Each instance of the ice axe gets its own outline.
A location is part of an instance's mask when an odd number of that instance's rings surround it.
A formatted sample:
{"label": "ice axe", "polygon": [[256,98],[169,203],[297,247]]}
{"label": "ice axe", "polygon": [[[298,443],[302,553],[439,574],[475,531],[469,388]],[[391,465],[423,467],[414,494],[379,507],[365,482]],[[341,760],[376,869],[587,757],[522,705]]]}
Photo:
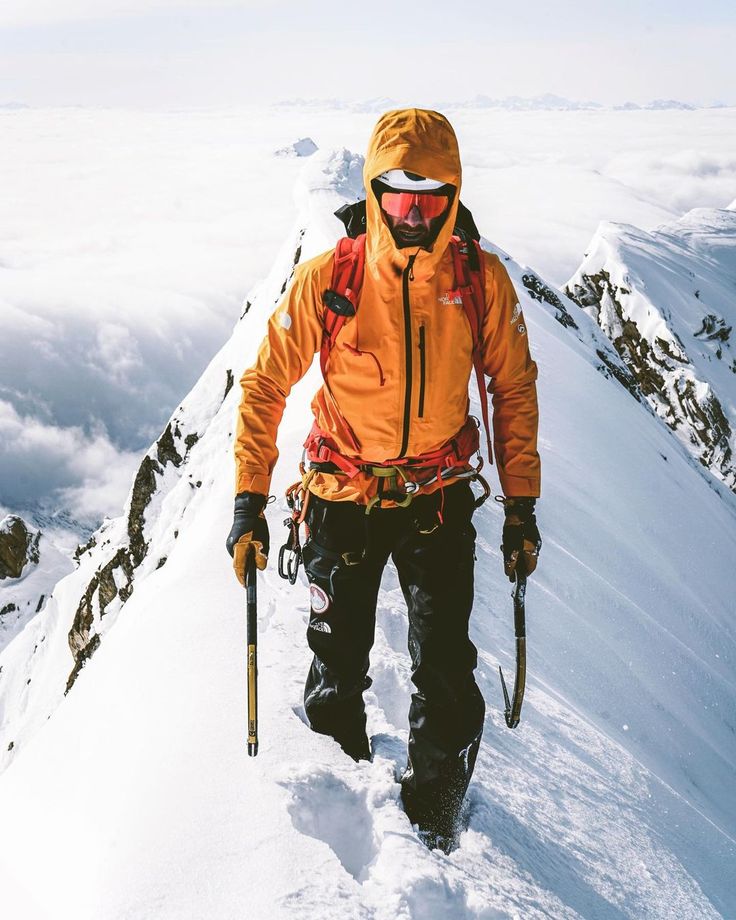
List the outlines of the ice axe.
{"label": "ice axe", "polygon": [[248,729],[247,740],[248,756],[256,757],[258,750],[257,719],[257,600],[255,552],[250,552],[247,556],[245,571],[246,605],[247,678],[247,689]]}
{"label": "ice axe", "polygon": [[516,571],[516,586],[513,593],[515,634],[516,640],[516,667],[513,697],[511,701],[500,664],[499,671],[505,703],[505,720],[508,727],[512,729],[518,726],[524,696],[526,672],[526,642],[525,607],[526,575]]}

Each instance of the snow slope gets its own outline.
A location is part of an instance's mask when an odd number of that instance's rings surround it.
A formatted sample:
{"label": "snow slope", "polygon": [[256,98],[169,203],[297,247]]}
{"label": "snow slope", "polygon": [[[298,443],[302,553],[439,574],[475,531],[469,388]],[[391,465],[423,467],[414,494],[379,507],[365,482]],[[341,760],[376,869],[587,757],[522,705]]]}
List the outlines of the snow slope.
{"label": "snow slope", "polygon": [[732,335],[736,319],[736,210],[701,209],[690,210],[685,216],[650,233],[631,226],[606,223],[600,225],[582,264],[565,288],[597,320],[638,380],[651,406],[702,464],[736,491],[736,352]]}
{"label": "snow slope", "polygon": [[[291,589],[269,568],[260,581],[260,754],[254,761],[245,754],[245,624],[242,594],[222,545],[230,525],[233,481],[232,442],[240,372],[253,360],[269,313],[279,301],[294,264],[330,247],[341,230],[331,211],[360,193],[360,158],[343,151],[318,152],[307,161],[296,194],[298,219],[269,276],[248,295],[248,310],[143,462],[122,517],[106,526],[42,611],[0,656],[0,750],[11,763],[0,779],[0,911],[15,918],[324,918],[522,918],[729,917],[736,915],[735,705],[732,559],[736,548],[736,498],[699,474],[691,458],[639,398],[635,383],[592,319],[532,271],[502,254],[517,286],[538,365],[544,486],[538,517],[545,542],[541,562],[528,591],[529,683],[522,724],[514,733],[504,728],[496,664],[512,670],[513,636],[510,596],[499,559],[500,509],[490,501],[477,514],[477,594],[471,633],[480,650],[478,675],[489,709],[460,848],[448,857],[423,849],[399,807],[395,774],[403,767],[410,683],[403,606],[395,572],[388,568],[380,596],[368,716],[376,754],[372,764],[355,764],[304,725],[300,690],[310,660],[304,637],[308,603],[304,580]],[[268,513],[276,546],[284,513],[283,489],[293,478],[319,368],[314,366],[291,396],[279,437],[281,454]],[[75,663],[66,641],[73,624],[84,628],[81,669],[66,698],[63,691]]]}

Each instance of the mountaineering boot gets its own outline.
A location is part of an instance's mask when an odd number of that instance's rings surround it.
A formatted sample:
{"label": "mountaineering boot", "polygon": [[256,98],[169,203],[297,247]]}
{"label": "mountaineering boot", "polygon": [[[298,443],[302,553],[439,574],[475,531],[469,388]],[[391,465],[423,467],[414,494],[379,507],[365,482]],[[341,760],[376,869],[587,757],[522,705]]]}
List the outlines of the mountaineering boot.
{"label": "mountaineering boot", "polygon": [[362,735],[357,733],[353,736],[336,737],[335,739],[345,753],[357,762],[372,760],[372,753],[369,740],[365,732]]}
{"label": "mountaineering boot", "polygon": [[404,809],[411,823],[417,826],[420,839],[430,849],[439,848],[447,854],[457,846],[456,839],[461,830],[461,811],[464,798],[474,767],[481,739],[480,733],[454,760],[448,759],[444,761],[436,778],[417,787],[415,772],[410,760],[401,780],[401,798]]}

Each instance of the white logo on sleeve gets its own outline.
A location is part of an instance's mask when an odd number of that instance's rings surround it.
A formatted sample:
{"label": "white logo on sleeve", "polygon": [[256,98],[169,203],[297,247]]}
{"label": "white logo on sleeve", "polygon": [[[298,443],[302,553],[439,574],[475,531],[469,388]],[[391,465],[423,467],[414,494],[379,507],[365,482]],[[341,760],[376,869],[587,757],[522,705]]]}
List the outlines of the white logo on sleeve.
{"label": "white logo on sleeve", "polygon": [[288,312],[285,311],[280,314],[279,320],[281,327],[288,331],[292,327],[292,318]]}

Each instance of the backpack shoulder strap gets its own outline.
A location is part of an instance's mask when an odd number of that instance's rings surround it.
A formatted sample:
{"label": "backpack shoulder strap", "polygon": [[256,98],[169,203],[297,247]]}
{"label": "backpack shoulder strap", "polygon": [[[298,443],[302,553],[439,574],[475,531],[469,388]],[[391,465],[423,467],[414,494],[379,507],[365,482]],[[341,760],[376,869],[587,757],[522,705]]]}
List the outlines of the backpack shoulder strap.
{"label": "backpack shoulder strap", "polygon": [[331,286],[323,294],[323,302],[325,306],[322,343],[320,353],[321,372],[324,378],[328,366],[330,353],[341,329],[347,319],[356,315],[363,281],[365,261],[365,233],[353,239],[348,236],[340,239],[335,248]]}
{"label": "backpack shoulder strap", "polygon": [[453,235],[450,242],[454,268],[456,292],[460,294],[464,310],[470,326],[473,342],[473,362],[479,394],[489,462],[493,464],[493,458],[488,399],[488,392],[486,388],[482,354],[482,329],[485,311],[484,259],[482,250],[478,241],[474,239],[468,240]]}

